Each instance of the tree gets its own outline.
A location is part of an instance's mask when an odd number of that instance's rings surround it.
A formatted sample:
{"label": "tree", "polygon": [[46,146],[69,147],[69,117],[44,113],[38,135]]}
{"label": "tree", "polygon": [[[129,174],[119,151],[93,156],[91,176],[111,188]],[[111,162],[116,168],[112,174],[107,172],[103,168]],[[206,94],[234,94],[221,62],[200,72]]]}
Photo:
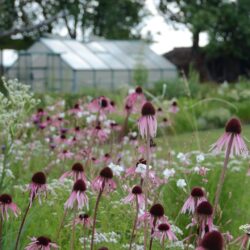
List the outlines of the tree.
{"label": "tree", "polygon": [[136,27],[140,22],[143,15],[143,11],[144,1],[142,0],[133,0],[135,1],[127,0],[118,1],[116,0],[99,0],[97,5],[95,6],[94,11],[92,16],[93,26],[93,32],[95,35],[111,39],[126,39],[130,38],[137,37],[140,35],[136,31]]}
{"label": "tree", "polygon": [[216,16],[216,20],[211,25],[208,30],[209,34],[209,43],[207,47],[207,50],[212,57],[221,56],[226,57],[230,57],[245,60],[249,60],[250,52],[250,7],[249,0],[239,0],[236,2],[225,2],[221,4],[221,12]]}
{"label": "tree", "polygon": [[73,39],[78,38],[87,31],[92,30],[94,34],[108,38],[124,39],[131,38],[134,30],[141,20],[142,15],[141,11],[143,8],[143,0],[124,0],[120,1],[112,0],[73,0],[75,1],[61,0],[2,0],[0,11],[0,48],[19,48],[20,44],[12,37],[17,34],[21,40],[25,40],[25,44],[42,36],[46,33],[54,33],[55,29],[62,26],[66,27],[68,35]]}

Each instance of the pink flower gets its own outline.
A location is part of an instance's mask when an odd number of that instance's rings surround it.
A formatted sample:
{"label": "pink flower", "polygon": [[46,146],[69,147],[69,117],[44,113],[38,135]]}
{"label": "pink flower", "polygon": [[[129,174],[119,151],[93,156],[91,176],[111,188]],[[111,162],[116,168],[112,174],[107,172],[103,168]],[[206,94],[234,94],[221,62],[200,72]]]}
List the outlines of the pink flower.
{"label": "pink flower", "polygon": [[32,178],[32,182],[30,184],[28,188],[30,191],[30,203],[31,205],[36,196],[38,196],[40,204],[41,202],[41,194],[46,195],[47,189],[46,181],[46,177],[44,173],[42,172],[38,172],[34,174]]}
{"label": "pink flower", "polygon": [[89,215],[87,214],[80,214],[78,217],[77,219],[76,217],[75,224],[80,224],[84,226],[86,228],[90,228],[92,225],[93,224],[91,219]]}
{"label": "pink flower", "polygon": [[70,115],[71,114],[74,115],[77,117],[81,117],[83,113],[83,111],[81,107],[78,103],[76,103],[73,108],[68,111]]}
{"label": "pink flower", "polygon": [[143,206],[145,202],[145,198],[143,194],[142,189],[140,186],[134,186],[131,191],[131,192],[128,196],[123,199],[123,202],[126,203],[132,203],[134,201],[138,202],[139,207],[142,207]]}
{"label": "pink flower", "polygon": [[146,102],[143,106],[141,112],[142,116],[141,117],[138,121],[138,126],[140,133],[143,138],[146,137],[150,137],[152,138],[156,136],[157,128],[157,122],[155,114],[155,110],[153,106],[150,102]]}
{"label": "pink flower", "polygon": [[205,235],[205,233],[209,232],[214,229],[213,220],[213,208],[211,204],[207,201],[203,201],[197,206],[196,213],[198,218],[197,220],[199,227],[199,231],[201,238]]}
{"label": "pink flower", "polygon": [[12,197],[8,194],[4,194],[0,195],[0,208],[1,214],[3,221],[6,218],[7,221],[9,217],[8,210],[11,210],[16,217],[20,211],[16,204],[12,202]]}
{"label": "pink flower", "polygon": [[224,248],[224,241],[222,236],[220,232],[216,231],[212,231],[208,233],[207,233],[202,240],[199,245],[196,249],[197,250],[223,250]]}
{"label": "pink flower", "polygon": [[91,130],[91,136],[96,137],[102,142],[106,141],[108,138],[108,133],[103,129],[102,128],[100,124],[99,123],[96,127]]}
{"label": "pink flower", "polygon": [[113,101],[110,101],[110,99],[106,97],[102,96],[97,98],[96,98],[92,100],[88,107],[91,112],[99,112],[103,114],[113,112],[115,111],[115,105]]}
{"label": "pink flower", "polygon": [[161,223],[167,223],[167,219],[165,215],[164,214],[164,209],[162,205],[158,203],[156,204],[155,204],[150,208],[149,212],[146,212],[138,218],[138,220],[140,223],[146,220],[147,221],[149,221],[151,228],[154,228],[156,224],[156,222]]}
{"label": "pink flower", "polygon": [[231,150],[230,152],[232,156],[232,154],[239,155],[243,155],[247,154],[248,150],[246,145],[242,137],[241,136],[241,125],[240,121],[236,118],[231,118],[226,125],[225,129],[225,133],[219,138],[217,142],[212,145],[211,146],[210,150],[215,153],[219,153],[224,150],[226,152],[230,143],[231,143]]}
{"label": "pink flower", "polygon": [[153,235],[153,237],[155,237],[159,238],[161,243],[163,243],[166,238],[167,238],[171,241],[173,241],[177,240],[177,239],[176,235],[172,232],[171,227],[169,223],[162,223],[158,225],[156,230],[155,231]]}
{"label": "pink flower", "polygon": [[110,192],[116,189],[116,184],[113,180],[113,171],[108,167],[104,167],[100,172],[99,176],[95,178],[95,179],[92,183],[92,188],[97,191],[103,191]]}
{"label": "pink flower", "polygon": [[180,112],[179,111],[178,103],[175,101],[173,101],[169,109],[169,112],[174,113]]}
{"label": "pink flower", "polygon": [[58,158],[62,160],[64,160],[73,158],[74,154],[75,153],[73,153],[68,150],[64,150],[58,154]]}
{"label": "pink flower", "polygon": [[130,114],[132,112],[136,112],[137,108],[136,106],[140,106],[141,107],[142,105],[146,100],[145,96],[144,96],[142,88],[139,85],[132,94],[131,92],[126,98],[125,103],[125,110]]}
{"label": "pink flower", "polygon": [[194,187],[191,192],[191,194],[184,204],[182,208],[181,212],[184,213],[188,212],[193,214],[195,211],[197,207],[202,201],[206,201],[205,195],[203,191],[200,187]]}
{"label": "pink flower", "polygon": [[58,249],[59,247],[48,238],[43,236],[41,236],[36,238],[34,237],[31,238],[31,242],[29,244],[25,249],[26,250],[43,250]]}
{"label": "pink flower", "polygon": [[62,181],[66,178],[71,177],[73,177],[74,181],[78,181],[76,180],[81,179],[86,182],[86,177],[84,173],[84,168],[82,164],[78,162],[74,164],[73,165],[71,171],[68,171],[63,174],[60,178],[60,181]]}
{"label": "pink flower", "polygon": [[82,209],[83,206],[86,206],[88,209],[88,198],[85,193],[86,189],[86,185],[84,181],[80,179],[78,179],[74,184],[72,192],[69,198],[66,202],[65,204],[65,208],[73,208],[75,201],[78,203],[78,209]]}

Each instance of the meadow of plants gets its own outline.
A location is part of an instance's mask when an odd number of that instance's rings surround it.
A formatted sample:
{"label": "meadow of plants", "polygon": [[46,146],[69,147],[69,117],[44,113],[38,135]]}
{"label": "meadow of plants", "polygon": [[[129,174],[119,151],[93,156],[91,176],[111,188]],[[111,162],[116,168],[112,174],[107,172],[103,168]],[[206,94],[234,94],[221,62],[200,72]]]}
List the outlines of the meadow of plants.
{"label": "meadow of plants", "polygon": [[65,249],[115,250],[130,249],[142,250],[175,249],[216,250],[229,249],[250,249],[250,208],[249,195],[250,185],[249,154],[248,150],[250,127],[246,124],[250,121],[249,108],[249,91],[244,84],[232,87],[224,84],[220,87],[211,87],[203,86],[198,90],[184,79],[183,88],[179,91],[164,86],[153,91],[149,91],[140,87],[111,94],[106,92],[80,95],[74,97],[55,95],[33,95],[28,86],[12,80],[4,81],[4,87],[0,95],[0,210],[1,214],[0,227],[0,249],[8,250]]}

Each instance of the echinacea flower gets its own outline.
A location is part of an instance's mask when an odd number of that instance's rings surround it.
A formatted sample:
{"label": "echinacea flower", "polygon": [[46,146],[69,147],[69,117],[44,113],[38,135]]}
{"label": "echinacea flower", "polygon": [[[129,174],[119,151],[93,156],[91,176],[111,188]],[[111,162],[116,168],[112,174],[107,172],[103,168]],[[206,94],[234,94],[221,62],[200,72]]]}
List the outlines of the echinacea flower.
{"label": "echinacea flower", "polygon": [[102,128],[100,122],[98,125],[93,128],[90,132],[91,136],[96,137],[101,141],[99,142],[104,142],[106,139],[107,141],[108,135],[107,131],[106,131]]}
{"label": "echinacea flower", "polygon": [[78,214],[80,215],[76,218],[75,223],[76,224],[80,224],[84,226],[85,228],[89,228],[91,227],[93,223],[92,224],[92,220],[88,214]]}
{"label": "echinacea flower", "polygon": [[76,180],[81,179],[86,182],[86,177],[84,173],[84,168],[82,164],[78,162],[76,163],[74,163],[71,169],[71,171],[68,171],[63,174],[60,178],[60,181],[62,181],[66,178],[69,177],[73,177],[74,181],[78,181]]}
{"label": "echinacea flower", "polygon": [[104,167],[100,172],[99,176],[95,178],[93,182],[92,181],[92,186],[94,190],[99,191],[104,190],[104,189],[108,192],[110,192],[116,189],[116,184],[113,179],[113,171],[108,167]]}
{"label": "echinacea flower", "polygon": [[20,211],[16,204],[14,202],[13,204],[12,197],[8,194],[4,194],[0,195],[0,210],[3,221],[6,218],[7,221],[9,217],[8,210],[11,210],[16,217]]}
{"label": "echinacea flower", "polygon": [[171,106],[169,108],[169,112],[174,113],[180,112],[179,111],[178,103],[175,101],[174,100],[171,104]]}
{"label": "echinacea flower", "polygon": [[47,189],[46,181],[46,177],[44,173],[42,172],[38,172],[34,174],[32,178],[32,182],[30,184],[28,188],[30,191],[30,202],[31,204],[37,195],[39,199],[40,204],[41,202],[41,194],[46,195]]}
{"label": "echinacea flower", "polygon": [[162,205],[158,203],[156,203],[150,208],[149,212],[145,212],[144,214],[139,217],[139,222],[141,222],[147,220],[149,221],[151,228],[154,228],[156,224],[156,222],[161,223],[167,223],[167,219],[165,215],[164,214],[164,209]]}
{"label": "echinacea flower", "polygon": [[123,200],[124,203],[132,203],[134,201],[138,202],[139,207],[142,207],[143,206],[145,202],[145,198],[143,194],[142,187],[137,185],[133,187],[130,194],[126,197]]}
{"label": "echinacea flower", "polygon": [[65,149],[63,151],[58,154],[58,158],[62,160],[71,159],[74,155],[75,154],[70,151]]}
{"label": "echinacea flower", "polygon": [[[141,106],[145,101],[146,100],[144,95],[143,92],[142,88],[139,85],[135,90],[126,97],[125,104],[125,109],[127,112],[128,113],[135,112],[137,110],[136,107],[137,106]],[[137,104],[139,105],[136,105]]]}
{"label": "echinacea flower", "polygon": [[161,243],[163,243],[163,242],[167,237],[169,241],[173,241],[177,240],[177,237],[176,236],[171,229],[171,227],[169,223],[162,223],[158,225],[153,235],[153,237],[159,238]]}
{"label": "echinacea flower", "polygon": [[207,201],[202,201],[197,207],[196,212],[198,220],[199,230],[201,238],[205,235],[205,233],[209,232],[214,229],[213,220],[213,208],[211,204]]}
{"label": "echinacea flower", "polygon": [[149,137],[152,138],[156,136],[157,128],[157,121],[155,113],[155,109],[151,103],[150,102],[146,102],[142,107],[141,114],[142,115],[140,119],[138,121],[138,126],[141,136],[147,138]]}
{"label": "echinacea flower", "polygon": [[241,125],[240,120],[236,118],[231,118],[227,123],[225,128],[225,132],[217,141],[217,142],[212,145],[211,146],[210,150],[215,153],[219,153],[224,150],[225,150],[226,153],[227,151],[230,146],[230,154],[240,155],[244,155],[247,154],[248,149],[241,135]]}
{"label": "echinacea flower", "polygon": [[203,189],[199,187],[194,187],[191,192],[191,194],[186,201],[183,206],[181,212],[184,213],[188,212],[189,213],[193,214],[195,211],[197,207],[202,201],[206,201],[205,195]]}
{"label": "echinacea flower", "polygon": [[110,101],[110,99],[106,97],[102,96],[99,97],[94,99],[93,99],[89,105],[88,106],[89,110],[92,112],[109,113],[114,111],[115,109],[114,105],[115,106],[113,101]]}
{"label": "echinacea flower", "polygon": [[75,115],[76,117],[81,118],[83,114],[83,111],[79,103],[76,103],[73,108],[69,110],[69,114]]}
{"label": "echinacea flower", "polygon": [[59,248],[57,244],[53,243],[48,237],[41,236],[36,238],[34,237],[31,238],[31,241],[27,247],[25,247],[25,250],[44,250],[57,249]]}
{"label": "echinacea flower", "polygon": [[207,233],[202,240],[199,245],[196,249],[197,250],[223,250],[224,248],[224,241],[222,236],[220,232],[216,231],[212,231],[208,233]]}
{"label": "echinacea flower", "polygon": [[72,192],[69,198],[66,202],[65,204],[65,208],[73,208],[75,201],[78,203],[78,209],[82,209],[83,206],[86,206],[88,209],[88,198],[85,192],[86,190],[86,186],[85,182],[81,179],[78,179],[74,184]]}

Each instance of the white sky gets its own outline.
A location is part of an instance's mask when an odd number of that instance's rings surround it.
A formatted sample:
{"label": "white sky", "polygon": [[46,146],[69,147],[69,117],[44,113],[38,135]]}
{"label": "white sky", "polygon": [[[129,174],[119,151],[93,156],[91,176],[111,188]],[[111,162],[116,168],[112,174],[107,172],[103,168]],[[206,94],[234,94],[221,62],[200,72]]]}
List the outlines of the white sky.
{"label": "white sky", "polygon": [[[151,32],[155,41],[156,41],[151,47],[156,53],[161,54],[171,50],[175,47],[179,47],[190,46],[192,45],[192,36],[188,29],[183,25],[178,25],[178,29],[175,29],[172,24],[167,24],[163,17],[159,16],[156,9],[154,5],[154,0],[146,0],[147,6],[153,15],[147,18],[145,27],[143,28],[142,33],[145,34],[149,31]],[[207,38],[206,34],[201,34],[200,39],[200,46],[203,46],[207,44]]]}

